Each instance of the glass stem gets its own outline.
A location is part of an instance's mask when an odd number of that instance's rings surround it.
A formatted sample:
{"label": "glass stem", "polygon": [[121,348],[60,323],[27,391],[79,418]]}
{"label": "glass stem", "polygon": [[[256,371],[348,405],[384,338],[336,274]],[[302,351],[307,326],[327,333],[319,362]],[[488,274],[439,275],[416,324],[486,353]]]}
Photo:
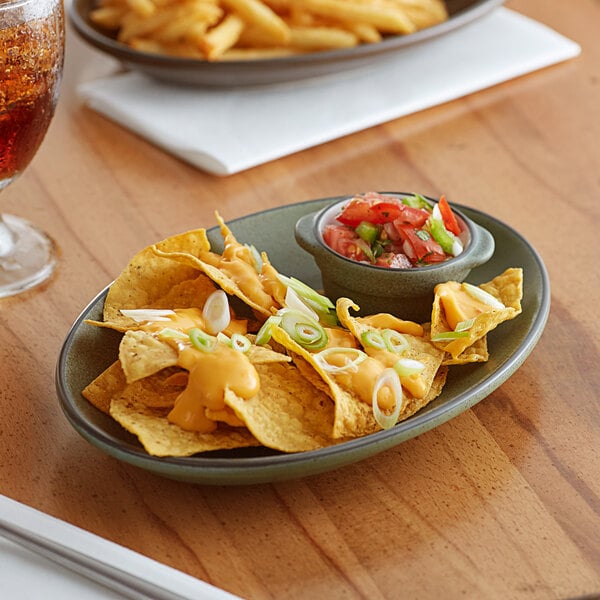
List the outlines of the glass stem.
{"label": "glass stem", "polygon": [[3,219],[0,212],[0,258],[6,257],[10,255],[13,251],[15,247],[16,243],[16,237],[12,230],[8,226]]}

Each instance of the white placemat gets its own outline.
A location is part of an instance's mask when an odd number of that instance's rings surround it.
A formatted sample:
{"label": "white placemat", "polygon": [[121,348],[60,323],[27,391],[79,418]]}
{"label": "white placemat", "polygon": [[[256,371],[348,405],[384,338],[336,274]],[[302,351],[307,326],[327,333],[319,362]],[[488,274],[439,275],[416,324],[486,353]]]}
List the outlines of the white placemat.
{"label": "white placemat", "polygon": [[446,102],[578,55],[581,49],[577,44],[538,22],[502,7],[477,21],[422,44],[406,48],[391,59],[355,74],[276,85],[226,90],[173,87],[136,73],[128,73],[81,84],[77,89],[90,107],[144,137],[158,146],[201,169],[220,175],[228,175],[375,125]]}
{"label": "white placemat", "polygon": [[[33,532],[45,554],[32,551],[29,546],[0,537],[0,598],[10,600],[153,600],[160,598],[183,600],[241,600],[241,598],[77,527],[1,495],[0,496],[0,535],[13,536],[15,529],[22,531],[28,536]],[[67,569],[61,562],[49,558],[48,548],[59,548],[63,556],[74,557]],[[92,565],[93,572],[85,572],[88,564]]]}

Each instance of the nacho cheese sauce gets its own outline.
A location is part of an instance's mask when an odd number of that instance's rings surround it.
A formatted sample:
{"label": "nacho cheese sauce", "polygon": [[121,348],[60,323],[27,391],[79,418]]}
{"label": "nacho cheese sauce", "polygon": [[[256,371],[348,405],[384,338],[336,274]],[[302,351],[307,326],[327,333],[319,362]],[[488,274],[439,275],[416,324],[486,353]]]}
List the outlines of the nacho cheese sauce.
{"label": "nacho cheese sauce", "polygon": [[[245,354],[222,343],[217,343],[213,351],[203,352],[192,346],[191,342],[173,337],[167,339],[172,347],[178,351],[178,365],[188,372],[186,387],[176,400],[174,407],[167,417],[170,422],[186,430],[207,433],[213,432],[221,421],[233,426],[245,426],[224,403],[225,390],[229,389],[239,396],[247,399],[256,395],[260,389],[259,377],[253,365]],[[149,322],[143,325],[142,329],[159,336],[165,326],[185,333],[197,327],[205,331],[205,323],[200,309],[196,308],[174,309],[174,314],[169,316],[169,321]],[[230,335],[237,333],[244,335],[247,331],[247,322],[243,320],[232,320],[223,333]]]}
{"label": "nacho cheese sauce", "polygon": [[178,364],[189,372],[188,385],[175,401],[175,406],[166,418],[183,429],[207,433],[214,431],[217,427],[217,422],[206,415],[207,410],[216,413],[227,410],[224,400],[225,389],[229,389],[242,398],[248,399],[256,395],[260,389],[260,382],[257,372],[246,355],[224,344],[218,343],[212,352],[204,352],[192,347],[180,351]]}
{"label": "nacho cheese sauce", "polygon": [[492,310],[491,306],[476,299],[466,292],[460,283],[456,282],[447,282],[436,286],[436,294],[438,294],[448,324],[451,329],[455,330],[457,325],[462,322],[476,317],[481,314]]}
{"label": "nacho cheese sauce", "polygon": [[270,312],[274,312],[278,307],[273,298],[283,298],[285,294],[285,287],[279,280],[274,269],[267,264],[262,265],[260,274],[256,269],[254,259],[248,247],[230,240],[226,240],[222,256],[211,252],[202,253],[202,260],[221,271],[230,278],[249,299],[259,306]]}

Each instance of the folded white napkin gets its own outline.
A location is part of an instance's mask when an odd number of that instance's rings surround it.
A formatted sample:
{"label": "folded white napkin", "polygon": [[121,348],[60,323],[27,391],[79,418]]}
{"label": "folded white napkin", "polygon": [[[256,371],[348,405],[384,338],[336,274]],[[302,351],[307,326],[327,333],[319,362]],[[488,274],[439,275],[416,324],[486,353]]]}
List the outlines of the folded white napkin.
{"label": "folded white napkin", "polygon": [[282,84],[231,89],[183,88],[155,81],[138,73],[128,73],[81,84],[77,89],[90,107],[146,138],[163,149],[200,168],[218,175],[231,174],[333,139],[454,99],[575,56],[581,51],[578,45],[538,22],[502,7],[468,25],[421,44],[405,48],[390,59],[373,63],[368,69],[333,77]]}

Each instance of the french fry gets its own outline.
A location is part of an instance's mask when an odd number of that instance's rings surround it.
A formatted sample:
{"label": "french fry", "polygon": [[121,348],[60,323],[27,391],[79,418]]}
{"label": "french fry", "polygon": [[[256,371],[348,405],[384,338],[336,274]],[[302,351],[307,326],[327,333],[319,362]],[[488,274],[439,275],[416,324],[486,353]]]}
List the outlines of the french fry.
{"label": "french fry", "polygon": [[116,31],[117,39],[140,51],[209,60],[257,60],[377,43],[389,35],[404,35],[439,23],[449,18],[444,0],[98,0],[97,5],[90,13],[90,20],[99,27]]}
{"label": "french fry", "polygon": [[202,48],[208,60],[217,60],[225,51],[234,46],[244,28],[244,22],[240,17],[235,14],[230,14],[218,25],[209,31],[200,42]]}
{"label": "french fry", "polygon": [[288,25],[270,8],[265,4],[259,0],[223,0],[224,4],[247,22],[256,26],[270,33],[273,39],[281,43],[289,42],[290,32]]}
{"label": "french fry", "polygon": [[307,50],[319,50],[345,48],[356,46],[359,41],[356,35],[348,31],[342,29],[326,27],[292,27],[290,43],[294,47]]}

